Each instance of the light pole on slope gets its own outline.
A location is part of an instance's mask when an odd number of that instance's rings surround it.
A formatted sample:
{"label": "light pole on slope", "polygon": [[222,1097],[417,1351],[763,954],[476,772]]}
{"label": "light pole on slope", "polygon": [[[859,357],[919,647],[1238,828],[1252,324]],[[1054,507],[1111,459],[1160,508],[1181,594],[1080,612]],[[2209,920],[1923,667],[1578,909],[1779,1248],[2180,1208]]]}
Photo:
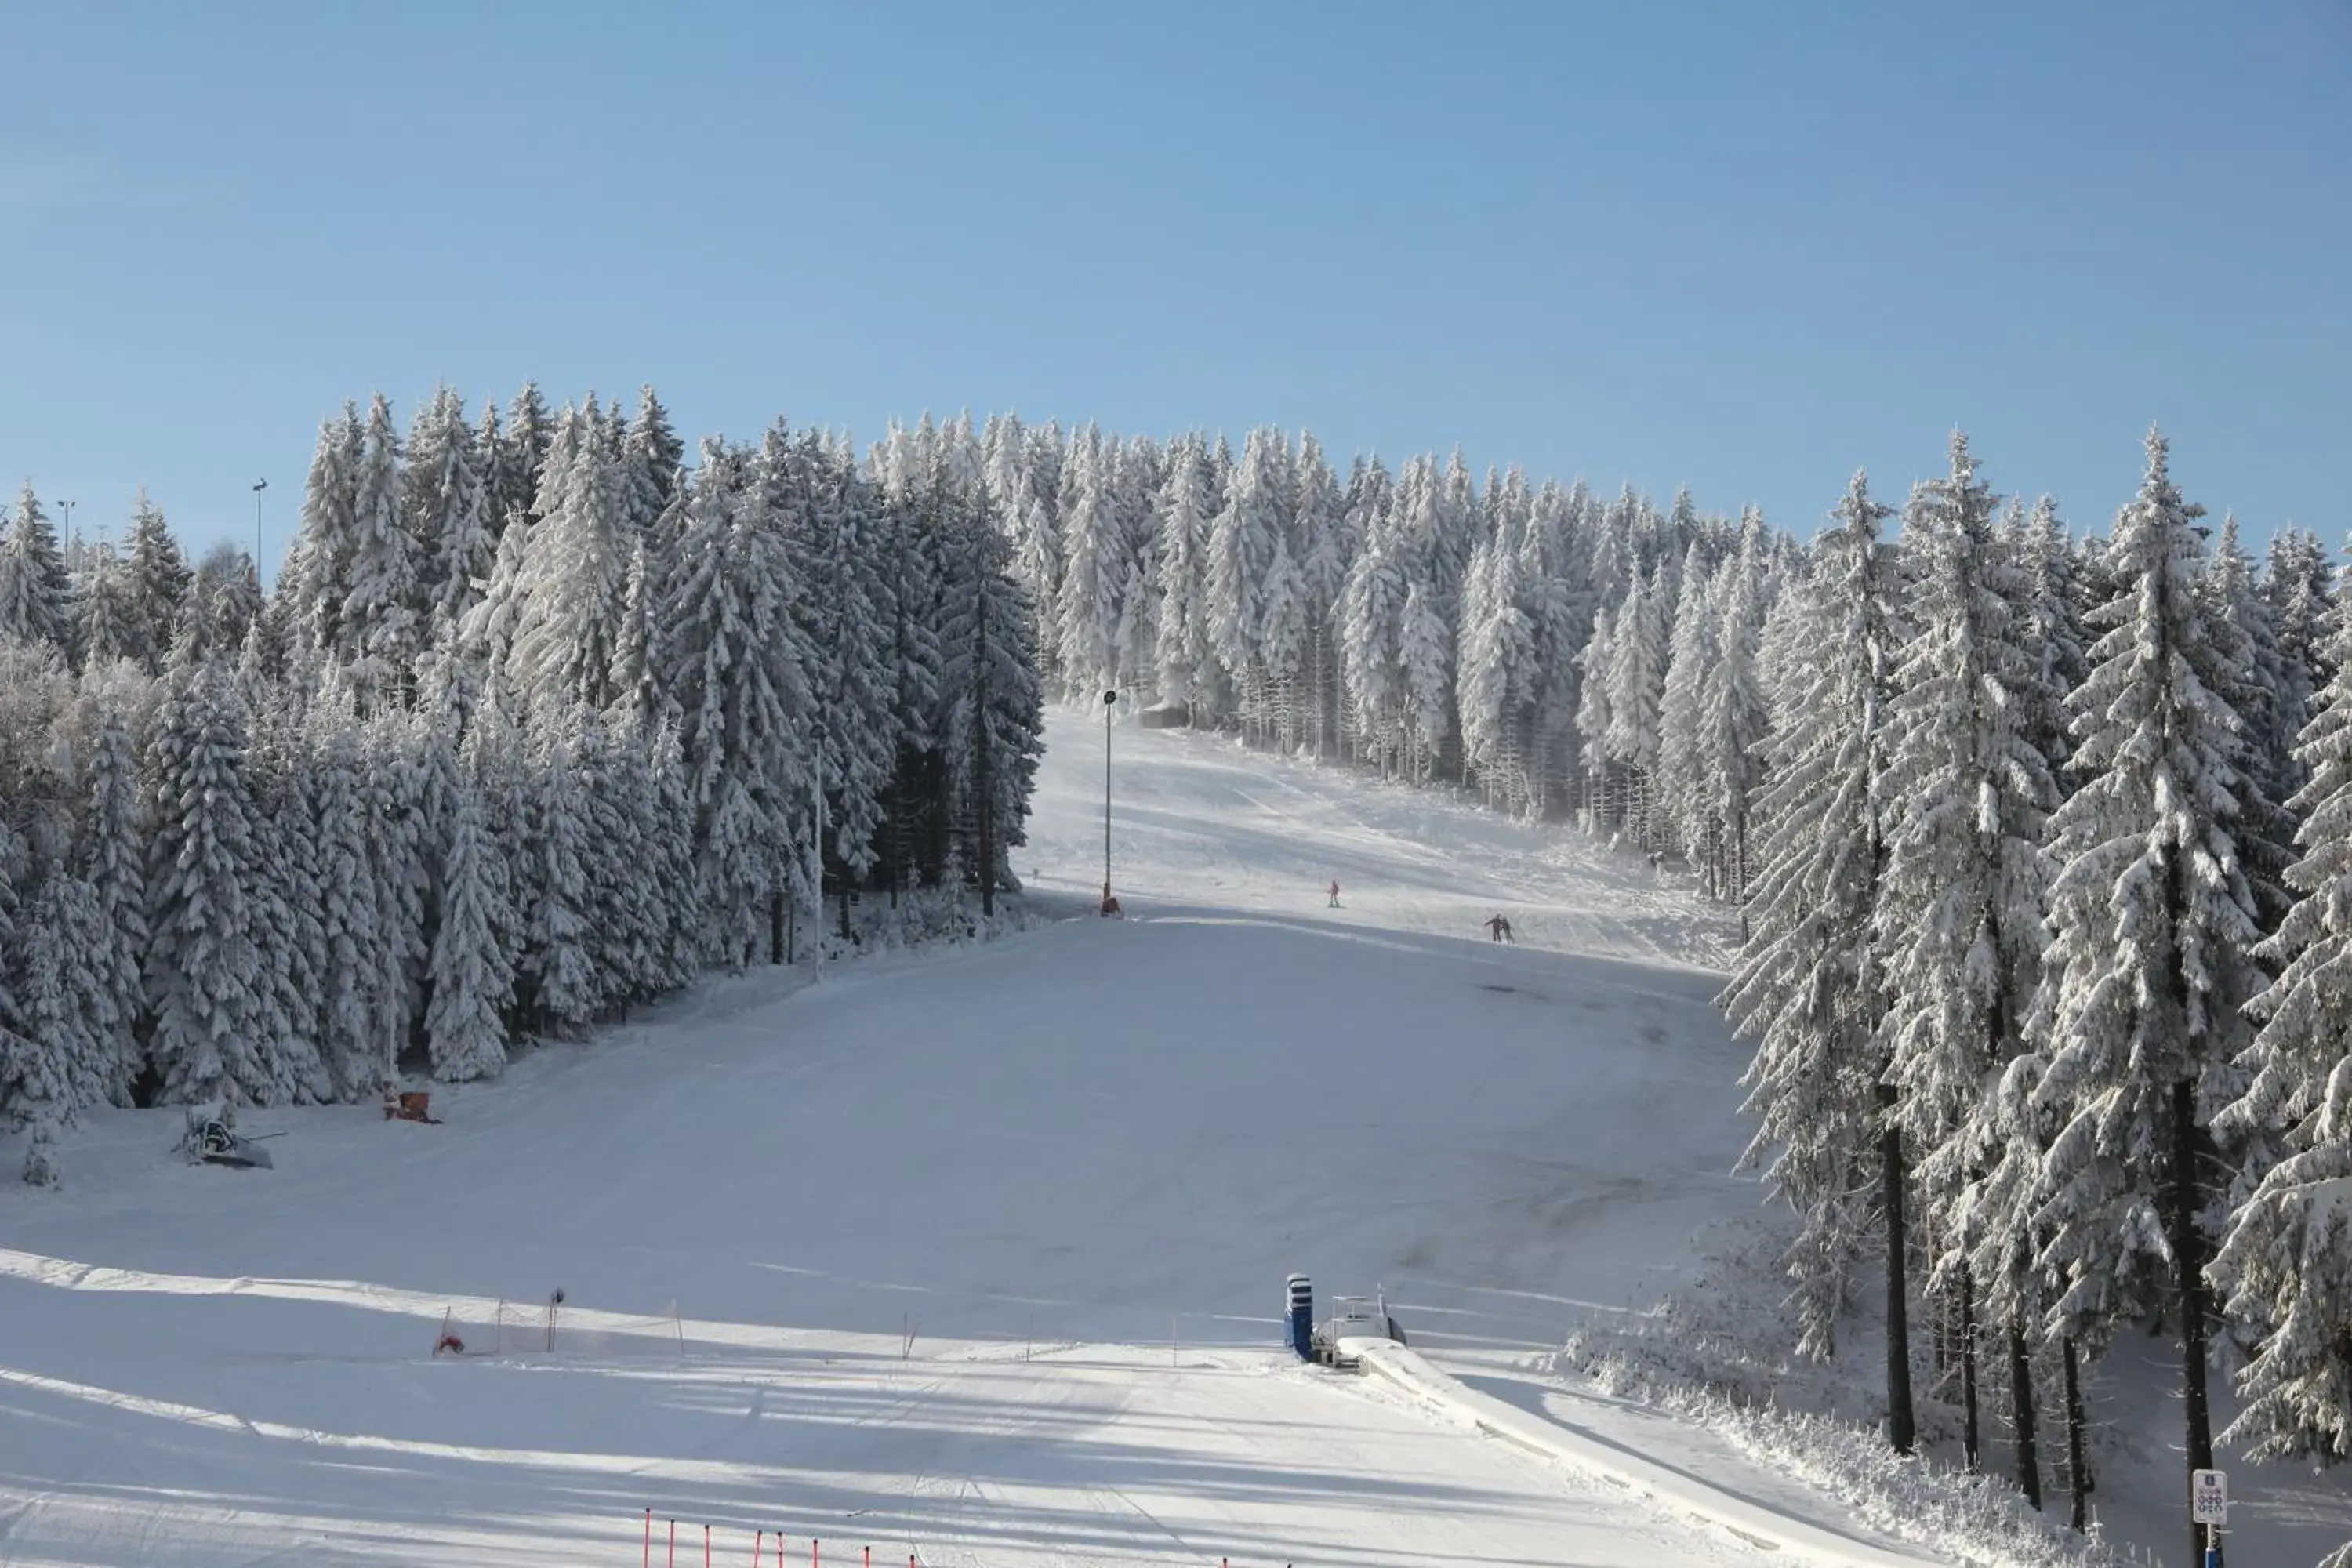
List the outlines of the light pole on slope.
{"label": "light pole on slope", "polygon": [[263,512],[262,492],[268,489],[268,480],[264,478],[257,480],[251,487],[256,498],[256,528],[253,561],[254,580],[257,590],[260,588],[261,577]]}
{"label": "light pole on slope", "polygon": [[1111,871],[1112,840],[1111,756],[1112,721],[1118,693],[1114,689],[1106,689],[1102,699],[1105,721],[1105,855],[1101,914],[1108,917],[1121,912],[1112,891]]}

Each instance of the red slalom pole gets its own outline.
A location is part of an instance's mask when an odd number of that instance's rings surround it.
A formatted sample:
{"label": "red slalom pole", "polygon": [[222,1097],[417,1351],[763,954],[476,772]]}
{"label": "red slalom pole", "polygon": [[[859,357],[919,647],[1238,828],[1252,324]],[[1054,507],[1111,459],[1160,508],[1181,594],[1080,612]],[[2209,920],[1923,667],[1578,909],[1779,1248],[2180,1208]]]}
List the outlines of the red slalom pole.
{"label": "red slalom pole", "polygon": [[677,1521],[673,1519],[668,1521],[667,1559],[670,1568],[675,1568],[676,1526]]}
{"label": "red slalom pole", "polygon": [[764,1529],[762,1528],[755,1535],[755,1548],[753,1559],[753,1568],[760,1568],[764,1552]]}
{"label": "red slalom pole", "polygon": [[820,1542],[813,1537],[812,1545],[811,1568],[819,1568],[819,1548]]}
{"label": "red slalom pole", "polygon": [[711,1527],[706,1522],[705,1529],[705,1548],[706,1568],[711,1568]]}
{"label": "red slalom pole", "polygon": [[871,1548],[868,1546],[864,1549],[864,1561],[865,1568],[871,1568]]}
{"label": "red slalom pole", "polygon": [[644,1558],[645,1568],[650,1568],[651,1519],[652,1510],[648,1506],[645,1510],[645,1528]]}

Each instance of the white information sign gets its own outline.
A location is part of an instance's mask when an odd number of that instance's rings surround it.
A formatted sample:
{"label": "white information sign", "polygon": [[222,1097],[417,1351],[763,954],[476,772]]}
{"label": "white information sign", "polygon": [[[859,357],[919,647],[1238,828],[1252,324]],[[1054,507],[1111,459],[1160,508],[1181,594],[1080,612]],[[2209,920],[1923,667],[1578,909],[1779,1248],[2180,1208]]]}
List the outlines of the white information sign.
{"label": "white information sign", "polygon": [[2228,1507],[2226,1473],[2217,1469],[2198,1469],[2191,1474],[2191,1516],[2193,1523],[2219,1525],[2225,1524]]}

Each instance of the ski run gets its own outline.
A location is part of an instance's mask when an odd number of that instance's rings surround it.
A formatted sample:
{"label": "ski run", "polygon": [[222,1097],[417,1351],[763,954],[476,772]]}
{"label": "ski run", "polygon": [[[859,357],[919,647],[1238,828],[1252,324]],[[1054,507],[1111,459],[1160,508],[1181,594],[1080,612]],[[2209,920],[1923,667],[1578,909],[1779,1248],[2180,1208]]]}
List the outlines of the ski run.
{"label": "ski run", "polygon": [[[939,1565],[2190,1562],[2189,1472],[2229,1468],[2238,1563],[2315,1563],[2352,1539],[2352,1500],[2324,1465],[2352,1443],[2352,994],[2344,982],[2352,619],[2315,537],[2282,530],[2262,562],[2179,491],[2154,431],[2138,489],[2099,534],[1991,488],[1964,436],[1896,508],[1855,475],[1816,533],[1423,456],[1335,465],[1310,437],[1136,438],[1000,419],[684,443],[656,398],[549,407],[530,386],[500,415],[441,392],[402,431],[382,396],[324,421],[295,543],[270,592],[234,550],[190,564],[143,495],[121,548],[59,535],[28,485],[0,542],[0,1113],[26,1179],[0,1197],[0,1562],[584,1563],[774,1550]],[[1382,1303],[1408,1335],[1334,1370],[1282,1346],[1290,1273]]]}

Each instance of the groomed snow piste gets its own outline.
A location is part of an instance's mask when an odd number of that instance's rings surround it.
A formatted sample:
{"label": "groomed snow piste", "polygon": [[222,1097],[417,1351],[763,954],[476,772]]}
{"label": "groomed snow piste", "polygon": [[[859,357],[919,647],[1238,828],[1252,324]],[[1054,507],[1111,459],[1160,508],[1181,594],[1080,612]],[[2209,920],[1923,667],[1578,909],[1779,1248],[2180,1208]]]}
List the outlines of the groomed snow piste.
{"label": "groomed snow piste", "polygon": [[[1407,1386],[1297,1366],[1275,1343],[1284,1275],[1304,1269],[1328,1297],[1382,1289],[1416,1345],[1495,1385],[1511,1353],[1550,1351],[1584,1315],[1643,1307],[1690,1269],[1710,1227],[1749,1222],[1759,1189],[1727,1174],[1743,1142],[1735,1082],[1744,1058],[1709,1009],[1727,928],[1630,858],[1397,787],[1262,758],[1208,738],[1119,731],[1114,872],[1129,920],[1070,919],[982,946],[725,979],[585,1047],[542,1050],[493,1086],[436,1095],[437,1128],[344,1109],[254,1113],[278,1160],[268,1173],[187,1167],[171,1154],[176,1112],[100,1114],[63,1144],[63,1193],[0,1192],[0,1560],[14,1563],[635,1563],[648,1507],[693,1562],[711,1524],[717,1561],[749,1562],[756,1529],[834,1560],[958,1563],[1685,1564],[1804,1561],[1706,1517],[1710,1491],[1864,1546],[1828,1503],[1684,1431],[1652,1457],[1687,1482],[1644,1492],[1505,1439]],[[1058,720],[1021,870],[1040,903],[1076,909],[1100,880],[1100,728]],[[1586,1444],[1638,1443],[1664,1425],[1623,1415]],[[431,1354],[445,1315],[470,1342],[463,1357]],[[1521,941],[1497,947],[1477,928],[1500,910]]]}

